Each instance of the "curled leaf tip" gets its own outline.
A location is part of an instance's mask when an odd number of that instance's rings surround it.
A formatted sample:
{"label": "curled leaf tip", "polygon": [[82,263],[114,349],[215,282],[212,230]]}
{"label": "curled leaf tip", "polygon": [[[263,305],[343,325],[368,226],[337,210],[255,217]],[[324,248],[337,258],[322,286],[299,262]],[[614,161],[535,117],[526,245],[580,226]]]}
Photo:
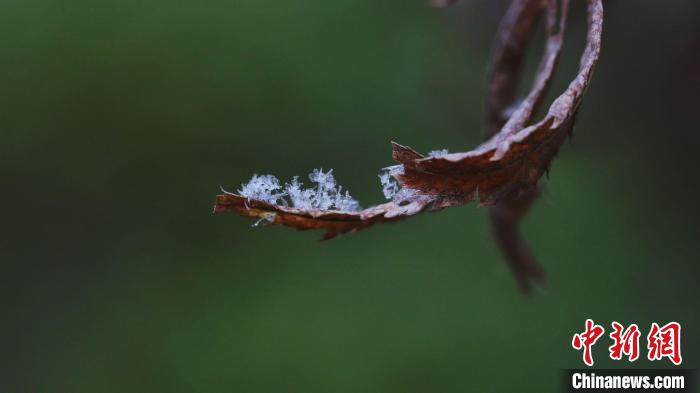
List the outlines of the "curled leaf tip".
{"label": "curled leaf tip", "polygon": [[[534,284],[543,284],[545,280],[544,270],[538,265],[518,230],[518,224],[539,195],[538,182],[548,171],[564,140],[572,134],[577,112],[591,80],[600,53],[603,16],[602,0],[588,0],[588,25],[585,47],[577,74],[564,91],[555,99],[542,119],[534,122],[533,117],[542,103],[553,77],[562,47],[570,0],[514,0],[503,18],[493,53],[486,109],[485,142],[473,150],[460,153],[449,153],[445,150],[436,150],[424,155],[411,148],[392,141],[392,159],[399,164],[385,168],[379,177],[383,192],[388,202],[364,209],[341,187],[337,186],[332,171],[315,170],[309,178],[315,186],[304,189],[297,177],[284,185],[271,175],[256,175],[235,194],[221,188],[222,194],[216,196],[214,214],[230,212],[257,219],[257,223],[285,225],[301,230],[318,229],[325,231],[324,241],[345,233],[365,229],[377,223],[393,222],[427,211],[434,211],[476,200],[479,204],[491,206],[490,215],[494,235],[522,291],[529,292]],[[522,98],[517,97],[518,85],[529,38],[533,35],[535,22],[542,13],[545,19],[545,49],[529,92]],[[440,7],[452,4],[453,0],[434,0],[430,3]]]}

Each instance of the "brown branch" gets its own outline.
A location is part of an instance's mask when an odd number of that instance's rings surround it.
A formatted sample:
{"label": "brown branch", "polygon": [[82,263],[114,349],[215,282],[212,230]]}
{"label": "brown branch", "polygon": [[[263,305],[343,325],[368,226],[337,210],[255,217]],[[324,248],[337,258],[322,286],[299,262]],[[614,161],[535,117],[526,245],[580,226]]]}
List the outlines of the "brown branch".
{"label": "brown branch", "polygon": [[[577,75],[564,92],[555,100],[542,120],[527,127],[543,98],[554,72],[562,45],[569,0],[514,0],[501,25],[493,57],[486,113],[486,133],[489,139],[479,147],[469,152],[426,157],[412,149],[392,142],[392,158],[401,164],[391,172],[401,186],[411,191],[390,202],[356,212],[310,209],[306,210],[277,205],[229,193],[217,195],[214,213],[233,212],[274,224],[281,224],[302,230],[321,229],[326,231],[324,239],[366,228],[376,223],[396,221],[423,212],[464,204],[476,199],[483,205],[496,205],[491,214],[496,239],[503,250],[521,288],[528,291],[531,280],[543,281],[544,273],[534,260],[518,232],[517,224],[537,196],[537,182],[548,169],[562,142],[572,130],[576,114],[590,81],[600,52],[603,12],[601,0],[588,0],[588,28],[586,44]],[[514,110],[515,95],[527,44],[536,18],[542,11],[546,13],[547,38],[546,47],[530,91]],[[504,114],[513,111],[508,118]]]}
{"label": "brown branch", "polygon": [[391,202],[379,205],[357,212],[350,212],[326,210],[302,210],[294,208],[271,204],[261,201],[247,198],[234,194],[226,193],[217,196],[214,208],[214,214],[229,212],[234,212],[247,217],[256,218],[270,224],[280,224],[301,230],[322,229],[326,231],[322,240],[328,240],[338,235],[363,229],[380,222],[392,222],[416,214],[424,209],[431,202],[431,198],[425,197],[417,197],[406,203]]}
{"label": "brown branch", "polygon": [[486,138],[490,138],[500,130],[510,116],[509,109],[515,104],[518,84],[521,77],[527,47],[534,24],[544,8],[545,4],[544,0],[513,0],[500,25],[492,56],[486,104]]}
{"label": "brown branch", "polygon": [[[486,134],[488,138],[506,125],[507,131],[521,129],[530,119],[541,103],[553,74],[561,49],[564,36],[566,16],[568,12],[568,0],[562,1],[560,9],[556,1],[548,0],[547,4],[541,0],[514,1],[505,17],[494,53],[494,59],[491,70],[486,112]],[[521,291],[529,293],[531,289],[531,280],[544,284],[546,274],[536,261],[519,230],[519,223],[540,194],[538,187],[507,196],[489,209],[493,235],[504,255]],[[515,96],[522,70],[523,60],[535,15],[546,5],[548,39],[547,40],[545,53],[542,59],[531,91],[512,115],[508,116],[509,109],[515,105]],[[560,18],[557,23],[557,12]]]}

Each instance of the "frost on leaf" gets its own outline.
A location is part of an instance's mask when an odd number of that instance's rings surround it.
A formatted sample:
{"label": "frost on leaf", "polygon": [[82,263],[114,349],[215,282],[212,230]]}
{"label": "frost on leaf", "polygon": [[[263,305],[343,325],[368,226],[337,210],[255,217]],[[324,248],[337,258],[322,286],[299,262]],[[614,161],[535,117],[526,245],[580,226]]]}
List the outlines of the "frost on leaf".
{"label": "frost on leaf", "polygon": [[316,192],[312,189],[302,189],[303,184],[298,181],[298,176],[295,176],[290,183],[286,183],[286,192],[291,200],[292,206],[301,210],[309,210],[314,208],[313,201]]}
{"label": "frost on leaf", "polygon": [[415,194],[415,190],[404,188],[395,180],[395,177],[402,175],[404,171],[404,167],[401,165],[395,165],[384,169],[379,175],[380,183],[382,187],[382,191],[386,199],[394,202],[400,205],[406,202]]}
{"label": "frost on leaf", "polygon": [[[563,43],[569,0],[513,0],[502,22],[493,53],[486,107],[486,141],[471,151],[459,153],[436,150],[424,156],[409,147],[392,142],[392,158],[399,164],[388,168],[379,175],[382,191],[388,202],[360,210],[359,204],[336,184],[332,171],[313,170],[309,178],[314,185],[306,190],[296,177],[282,188],[277,179],[269,175],[255,176],[235,194],[225,193],[216,197],[214,213],[233,212],[274,224],[286,225],[300,230],[325,229],[324,239],[367,228],[377,223],[393,222],[422,212],[439,210],[477,200],[482,205],[490,205],[494,234],[521,288],[527,292],[531,281],[543,282],[544,273],[529,252],[517,229],[518,222],[538,196],[538,182],[548,170],[563,141],[571,134],[585,92],[590,84],[600,52],[603,16],[602,0],[588,0],[588,25],[585,48],[581,57],[578,72],[563,93],[555,99],[542,119],[533,122],[534,115],[542,103],[553,76]],[[535,23],[543,13],[545,22],[545,49],[529,92],[522,98],[517,97],[518,85],[529,38],[533,35]],[[446,5],[450,0],[434,0],[433,4]]]}
{"label": "frost on leaf", "polygon": [[380,180],[382,187],[382,191],[386,199],[391,200],[399,191],[400,187],[397,181],[392,178],[389,171],[385,171],[378,176]]}
{"label": "frost on leaf", "polygon": [[431,157],[441,157],[446,155],[449,154],[448,150],[446,149],[443,149],[439,150],[434,150],[428,153],[428,156]]}
{"label": "frost on leaf", "polygon": [[332,171],[332,169],[324,173],[322,169],[314,169],[308,178],[316,185],[315,189],[304,190],[304,193],[310,197],[309,201],[312,209],[327,210],[349,211],[353,212],[361,209],[359,204],[350,194],[347,190],[343,193],[342,186],[337,186]]}
{"label": "frost on leaf", "polygon": [[250,200],[258,200],[273,205],[289,206],[291,201],[291,207],[304,211],[316,210],[359,211],[361,208],[359,204],[350,194],[347,190],[343,192],[342,187],[337,185],[331,170],[324,173],[322,169],[315,169],[309,175],[310,182],[317,184],[313,187],[304,189],[297,175],[290,183],[286,183],[284,189],[280,184],[279,180],[271,175],[254,175],[248,183],[243,184],[237,194]]}
{"label": "frost on leaf", "polygon": [[360,211],[361,207],[358,201],[357,201],[351,196],[347,190],[343,194],[342,187],[339,186],[338,192],[335,195],[334,203],[336,210],[353,212]]}
{"label": "frost on leaf", "polygon": [[285,195],[284,192],[276,192],[277,190],[281,190],[282,188],[277,178],[271,175],[260,175],[254,174],[250,181],[248,183],[242,184],[241,189],[238,190],[239,195],[243,196],[249,199],[261,200],[271,204],[275,204]]}

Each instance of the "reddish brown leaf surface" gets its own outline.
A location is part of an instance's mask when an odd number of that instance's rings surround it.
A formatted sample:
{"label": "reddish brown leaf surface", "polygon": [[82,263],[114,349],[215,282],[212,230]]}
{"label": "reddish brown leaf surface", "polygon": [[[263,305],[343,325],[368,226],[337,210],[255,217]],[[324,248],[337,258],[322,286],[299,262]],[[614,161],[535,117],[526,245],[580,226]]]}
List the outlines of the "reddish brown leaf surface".
{"label": "reddish brown leaf surface", "polygon": [[302,210],[284,206],[274,205],[261,201],[250,199],[233,194],[226,193],[217,196],[213,214],[228,212],[234,212],[247,217],[255,218],[270,224],[280,224],[292,227],[300,230],[321,229],[325,230],[324,241],[340,234],[351,232],[366,228],[378,222],[391,222],[420,212],[430,203],[431,199],[423,196],[417,196],[411,201],[405,204],[398,204],[394,202],[390,202],[368,208],[359,212],[349,212],[326,210]]}
{"label": "reddish brown leaf surface", "polygon": [[[517,89],[521,75],[526,46],[538,5],[546,5],[543,1],[538,0],[514,1],[504,20],[494,53],[494,59],[492,64],[486,110],[485,136],[490,137],[503,127],[509,117],[515,119],[508,124],[511,127],[524,125],[541,102],[554,69],[562,42],[568,3],[561,2],[559,25],[554,24],[555,18],[556,4],[547,3],[547,25],[548,43],[541,63],[537,81],[525,101],[529,103],[516,113],[507,114],[515,105]],[[490,217],[493,235],[504,255],[521,290],[526,293],[531,290],[531,282],[545,283],[545,272],[536,261],[519,230],[519,223],[539,196],[539,188],[534,188],[507,195],[500,199],[499,203],[490,207]]]}
{"label": "reddish brown leaf surface", "polygon": [[[541,102],[554,73],[562,46],[569,4],[569,0],[515,0],[504,17],[497,40],[491,69],[485,130],[488,140],[476,149],[468,152],[426,157],[408,147],[392,142],[392,157],[401,166],[391,173],[403,188],[413,191],[399,199],[357,212],[302,210],[268,203],[228,193],[217,196],[214,213],[233,212],[272,224],[281,224],[302,230],[321,229],[326,231],[325,240],[340,234],[364,229],[376,223],[396,221],[424,211],[432,211],[477,200],[483,205],[494,205],[491,214],[496,239],[503,250],[521,288],[528,291],[530,280],[542,281],[545,275],[528,250],[517,229],[517,223],[537,197],[537,183],[549,167],[561,144],[571,132],[577,111],[590,81],[600,52],[603,12],[601,0],[588,0],[588,28],[586,44],[577,75],[564,92],[554,100],[544,118],[527,127]],[[536,19],[541,13],[545,14],[547,39],[544,53],[530,91],[522,101],[516,104],[516,92],[527,44]]]}
{"label": "reddish brown leaf surface", "polygon": [[[589,7],[589,28],[587,45],[581,60],[580,71],[562,95],[554,101],[544,119],[531,126],[523,128],[541,99],[552,74],[563,36],[563,28],[556,29],[552,28],[545,53],[532,89],[500,131],[478,148],[470,152],[450,154],[438,157],[412,157],[395,151],[394,158],[404,166],[406,172],[397,178],[402,185],[428,195],[440,196],[467,202],[477,197],[482,204],[494,204],[507,195],[522,193],[534,187],[548,167],[563,141],[570,132],[584,93],[590,82],[600,49],[600,38],[602,26],[602,7],[599,1],[591,1]],[[559,26],[563,26],[568,1],[562,1]],[[555,1],[551,1],[550,15],[557,13]],[[409,148],[399,147],[402,152]]]}

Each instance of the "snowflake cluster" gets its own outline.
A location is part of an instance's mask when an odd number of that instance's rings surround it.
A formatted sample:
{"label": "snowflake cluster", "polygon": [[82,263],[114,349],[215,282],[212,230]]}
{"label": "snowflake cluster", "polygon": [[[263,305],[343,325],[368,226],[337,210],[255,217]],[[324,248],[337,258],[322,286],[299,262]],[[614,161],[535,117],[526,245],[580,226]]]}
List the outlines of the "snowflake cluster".
{"label": "snowflake cluster", "polygon": [[[362,210],[359,204],[346,189],[343,193],[342,186],[337,185],[332,169],[325,172],[321,169],[314,169],[308,176],[314,186],[310,188],[304,188],[297,175],[283,186],[274,175],[253,175],[250,181],[242,185],[238,191],[238,195],[251,199],[259,200],[276,205],[291,206],[298,209],[307,211],[316,209],[321,210],[356,211]],[[392,176],[402,173],[403,169],[402,164],[386,168],[379,175],[382,191],[386,199],[400,203],[414,194],[414,190],[402,188]],[[429,151],[428,157],[440,157],[448,154],[448,149]]]}
{"label": "snowflake cluster", "polygon": [[414,190],[407,188],[402,188],[399,184],[392,176],[403,173],[403,165],[391,166],[393,167],[384,168],[383,172],[378,175],[382,187],[382,191],[386,199],[391,200],[396,203],[400,203],[404,201],[414,194]]}
{"label": "snowflake cluster", "polygon": [[264,201],[271,204],[277,204],[278,200],[282,199],[285,193],[280,191],[282,188],[278,179],[271,175],[260,175],[254,174],[250,181],[248,183],[242,184],[241,189],[238,190],[239,195],[243,196],[250,199],[254,199]]}
{"label": "snowflake cluster", "polygon": [[[378,175],[382,187],[382,191],[386,199],[399,203],[414,194],[414,190],[403,188],[397,182],[392,175],[401,174],[404,166],[398,165],[384,168],[383,172]],[[428,153],[428,157],[441,157],[449,154],[448,149],[442,149],[440,150],[433,150]]]}
{"label": "snowflake cluster", "polygon": [[397,181],[393,179],[388,171],[380,173],[379,177],[382,187],[382,191],[386,199],[392,199],[397,193],[399,191],[400,187]]}
{"label": "snowflake cluster", "polygon": [[361,210],[359,203],[353,198],[347,190],[343,192],[342,187],[337,185],[331,169],[325,173],[322,169],[314,169],[309,175],[309,180],[316,185],[311,188],[304,188],[298,177],[294,177],[290,183],[286,183],[283,187],[275,176],[269,175],[254,175],[248,183],[242,184],[241,189],[238,190],[238,194],[247,198],[261,200],[271,204],[288,206],[290,204],[285,197],[289,198],[293,207],[302,210],[308,210],[317,209],[324,210],[357,211]]}

